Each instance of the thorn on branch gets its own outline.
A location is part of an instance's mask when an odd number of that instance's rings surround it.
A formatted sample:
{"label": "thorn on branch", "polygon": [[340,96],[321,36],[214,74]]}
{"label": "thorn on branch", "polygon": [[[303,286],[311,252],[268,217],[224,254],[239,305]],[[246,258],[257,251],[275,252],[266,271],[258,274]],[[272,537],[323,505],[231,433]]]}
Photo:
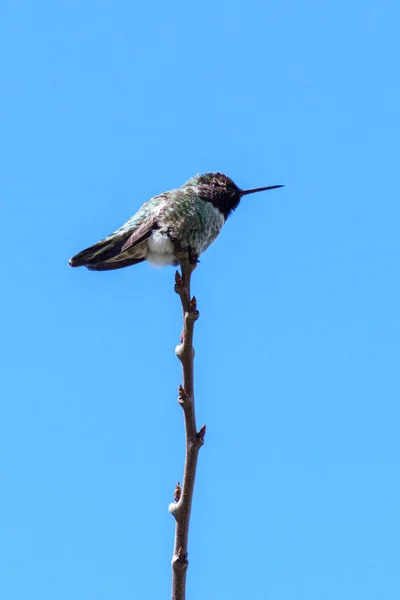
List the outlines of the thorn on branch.
{"label": "thorn on branch", "polygon": [[182,385],[180,385],[178,390],[179,394],[179,400],[186,400],[188,397]]}
{"label": "thorn on branch", "polygon": [[174,500],[176,503],[180,500],[181,494],[181,489],[180,482],[177,482],[176,487],[174,493]]}
{"label": "thorn on branch", "polygon": [[192,321],[196,321],[199,317],[199,312],[197,309],[197,301],[195,296],[193,296],[189,303],[189,310],[186,315],[186,319],[187,318]]}
{"label": "thorn on branch", "polygon": [[178,287],[183,287],[183,280],[181,275],[178,270],[175,273],[175,285]]}
{"label": "thorn on branch", "polygon": [[203,441],[206,433],[206,424],[204,424],[200,429],[196,435],[197,438]]}
{"label": "thorn on branch", "polygon": [[190,403],[191,399],[189,395],[186,392],[184,388],[183,388],[181,384],[179,387],[179,392],[178,401],[181,405],[182,406],[186,404],[186,403]]}
{"label": "thorn on branch", "polygon": [[197,312],[197,301],[195,296],[194,295],[190,302],[190,310],[193,312]]}

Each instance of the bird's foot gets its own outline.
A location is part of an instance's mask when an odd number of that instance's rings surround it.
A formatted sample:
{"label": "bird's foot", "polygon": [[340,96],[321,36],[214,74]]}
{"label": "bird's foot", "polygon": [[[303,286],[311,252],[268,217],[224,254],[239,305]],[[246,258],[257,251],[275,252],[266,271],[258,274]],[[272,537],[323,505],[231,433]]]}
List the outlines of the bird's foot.
{"label": "bird's foot", "polygon": [[193,248],[189,247],[188,250],[188,259],[190,264],[192,265],[196,265],[200,262],[198,258],[200,258],[199,257],[197,253]]}
{"label": "bird's foot", "polygon": [[187,248],[175,251],[175,255],[176,259],[173,264],[177,266],[178,264],[182,266],[186,263],[192,266],[192,270],[194,270],[196,266],[199,262],[199,256],[195,250],[191,247],[187,247]]}

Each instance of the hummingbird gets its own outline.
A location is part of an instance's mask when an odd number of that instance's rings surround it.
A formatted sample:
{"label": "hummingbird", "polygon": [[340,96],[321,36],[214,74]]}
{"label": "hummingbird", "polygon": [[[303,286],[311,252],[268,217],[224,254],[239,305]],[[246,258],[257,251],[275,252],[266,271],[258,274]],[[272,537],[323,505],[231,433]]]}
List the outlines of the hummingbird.
{"label": "hummingbird", "polygon": [[155,196],[143,204],[139,210],[118,229],[110,235],[72,257],[68,264],[73,267],[85,266],[90,270],[99,271],[112,270],[134,265],[146,260],[155,266],[178,265],[180,261],[179,256],[186,252],[190,263],[197,263],[200,256],[218,236],[226,220],[238,206],[243,196],[284,186],[278,185],[242,190],[227,176],[217,171],[194,176],[180,187]]}

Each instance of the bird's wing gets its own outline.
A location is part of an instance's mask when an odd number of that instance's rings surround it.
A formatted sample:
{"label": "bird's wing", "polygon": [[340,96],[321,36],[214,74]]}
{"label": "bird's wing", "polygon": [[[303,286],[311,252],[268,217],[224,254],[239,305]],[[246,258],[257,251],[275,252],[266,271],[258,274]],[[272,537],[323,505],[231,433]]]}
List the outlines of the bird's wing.
{"label": "bird's wing", "polygon": [[157,221],[155,217],[144,220],[142,224],[132,231],[128,238],[124,242],[120,251],[122,253],[132,248],[147,239],[151,234],[153,230],[158,228]]}
{"label": "bird's wing", "polygon": [[[70,266],[77,267],[81,266],[94,267],[98,270],[103,266],[105,271],[105,263],[115,265],[113,268],[118,268],[139,262],[146,257],[146,249],[142,243],[151,236],[152,231],[158,228],[158,218],[160,213],[165,207],[167,195],[164,193],[151,199],[147,202],[120,228],[112,234],[74,256],[69,261]],[[118,267],[115,264],[119,263]]]}
{"label": "bird's wing", "polygon": [[70,259],[69,264],[73,267],[84,266],[88,267],[109,261],[113,262],[131,259],[135,261],[140,258],[145,258],[145,252],[141,257],[139,252],[136,254],[131,250],[147,239],[151,235],[153,228],[157,227],[156,220],[152,218],[144,221],[132,231],[132,228],[122,229],[82,251]]}

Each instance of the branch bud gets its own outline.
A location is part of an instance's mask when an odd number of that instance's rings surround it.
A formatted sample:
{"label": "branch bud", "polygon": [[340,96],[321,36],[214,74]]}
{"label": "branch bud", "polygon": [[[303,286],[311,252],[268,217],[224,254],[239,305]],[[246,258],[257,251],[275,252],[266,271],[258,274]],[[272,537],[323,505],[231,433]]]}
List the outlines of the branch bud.
{"label": "branch bud", "polygon": [[174,499],[176,503],[180,500],[181,494],[181,487],[179,482],[177,482],[176,487],[174,493]]}

